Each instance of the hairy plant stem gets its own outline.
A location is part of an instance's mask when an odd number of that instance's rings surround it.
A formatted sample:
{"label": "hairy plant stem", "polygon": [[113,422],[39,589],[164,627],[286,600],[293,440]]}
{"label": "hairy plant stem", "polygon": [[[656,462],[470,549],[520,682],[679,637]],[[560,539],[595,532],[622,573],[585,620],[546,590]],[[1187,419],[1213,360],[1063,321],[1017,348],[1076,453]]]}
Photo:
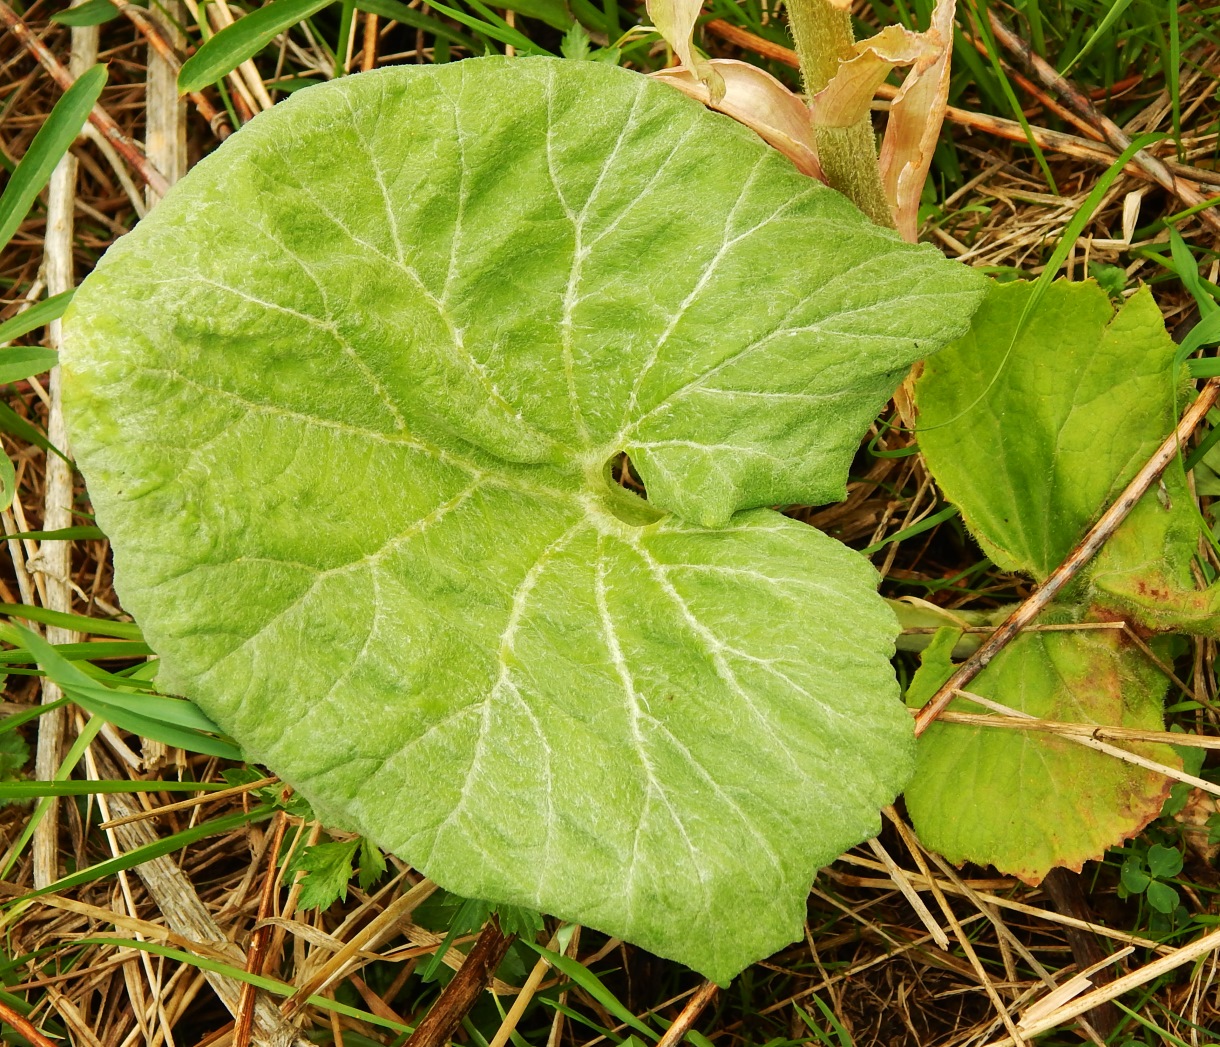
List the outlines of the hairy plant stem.
{"label": "hairy plant stem", "polygon": [[[895,224],[882,184],[877,163],[877,149],[871,119],[867,113],[857,124],[845,128],[813,126],[819,161],[829,184],[851,200],[876,224],[892,229]],[[854,39],[849,12],[837,8],[828,0],[788,0],[789,20],[807,94],[811,99],[829,83],[841,62],[854,57]]]}

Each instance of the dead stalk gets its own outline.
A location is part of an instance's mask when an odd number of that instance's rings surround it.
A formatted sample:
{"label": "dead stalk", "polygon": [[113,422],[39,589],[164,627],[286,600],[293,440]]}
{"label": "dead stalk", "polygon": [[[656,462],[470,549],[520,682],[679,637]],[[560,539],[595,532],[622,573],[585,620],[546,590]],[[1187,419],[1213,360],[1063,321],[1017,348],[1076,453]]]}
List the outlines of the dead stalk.
{"label": "dead stalk", "polygon": [[1020,605],[952,675],[918,713],[915,723],[916,734],[920,735],[935,721],[957,692],[964,688],[1029,624],[1047,607],[1058,593],[1096,553],[1155,482],[1220,396],[1220,378],[1210,378],[1175,429],[1063,562],[1029,598]]}

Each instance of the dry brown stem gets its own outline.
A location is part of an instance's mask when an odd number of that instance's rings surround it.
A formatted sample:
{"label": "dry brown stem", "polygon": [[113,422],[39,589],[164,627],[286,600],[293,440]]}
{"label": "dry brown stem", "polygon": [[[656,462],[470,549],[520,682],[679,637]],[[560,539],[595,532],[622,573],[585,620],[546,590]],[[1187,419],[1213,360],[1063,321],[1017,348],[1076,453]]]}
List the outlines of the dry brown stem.
{"label": "dry brown stem", "polygon": [[[1131,139],[1117,124],[1101,113],[1087,96],[1063,77],[1002,22],[992,9],[988,13],[990,26],[1000,44],[1013,55],[1021,65],[1064,101],[1066,105],[1084,121],[1098,130],[1111,147],[1120,152],[1130,147]],[[1186,179],[1175,177],[1162,161],[1144,150],[1138,150],[1132,159],[1159,184],[1189,207],[1194,207],[1207,202],[1197,185]],[[1203,209],[1198,216],[1216,233],[1220,234],[1220,215],[1213,210]]]}
{"label": "dry brown stem", "polygon": [[[168,189],[168,183],[163,174],[150,163],[133,140],[123,133],[116,122],[100,105],[95,105],[88,119],[108,141],[146,185],[163,196]],[[63,90],[70,88],[74,78],[32,32],[4,0],[0,0],[0,20],[6,24],[13,35],[34,57]]]}
{"label": "dry brown stem", "polygon": [[953,674],[920,710],[915,721],[916,735],[922,734],[936,719],[958,691],[963,689],[1029,624],[1048,607],[1055,596],[1095,554],[1159,477],[1215,403],[1220,392],[1220,377],[1208,380],[1177,426],[1109,508],[1086,534],[1063,562],[1029,598],[1023,602]]}

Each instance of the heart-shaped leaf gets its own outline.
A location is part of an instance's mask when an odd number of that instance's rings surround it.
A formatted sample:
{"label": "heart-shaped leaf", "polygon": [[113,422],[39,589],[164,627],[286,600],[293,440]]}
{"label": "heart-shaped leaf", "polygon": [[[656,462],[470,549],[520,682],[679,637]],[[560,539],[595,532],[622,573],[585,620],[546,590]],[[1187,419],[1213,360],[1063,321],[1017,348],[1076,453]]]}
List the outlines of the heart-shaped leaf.
{"label": "heart-shaped leaf", "polygon": [[[806,892],[817,867],[871,833],[912,766],[911,727],[888,663],[896,628],[866,561],[824,535],[761,506],[839,497],[859,435],[911,363],[961,332],[982,291],[979,276],[879,229],[737,124],[642,76],[598,63],[485,59],[432,68],[393,68],[306,90],[257,118],[196,168],[78,290],[62,355],[74,446],[115,552],[118,590],[163,660],[161,682],[195,699],[246,751],[306,794],[322,818],[359,831],[459,894],[536,907],[627,938],[722,980],[800,934]],[[609,468],[626,452],[647,485],[647,501],[614,484]]]}

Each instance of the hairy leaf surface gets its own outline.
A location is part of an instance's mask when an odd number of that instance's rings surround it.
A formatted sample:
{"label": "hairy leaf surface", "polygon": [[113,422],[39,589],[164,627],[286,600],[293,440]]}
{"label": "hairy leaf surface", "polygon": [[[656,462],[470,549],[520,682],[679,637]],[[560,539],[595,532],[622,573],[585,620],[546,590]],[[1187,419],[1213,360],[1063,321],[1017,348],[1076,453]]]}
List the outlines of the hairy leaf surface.
{"label": "hairy leaf surface", "polygon": [[[196,699],[245,749],[302,791],[322,817],[370,837],[457,893],[555,912],[681,960],[721,981],[800,934],[805,894],[817,867],[870,833],[912,766],[911,728],[888,663],[896,628],[867,562],[831,539],[762,506],[838,498],[859,436],[911,363],[960,333],[982,290],[978,275],[871,226],[842,198],[800,174],[746,130],[647,78],[599,63],[482,59],[441,67],[382,70],[302,91],[256,119],[195,169],[136,231],[117,245],[76,295],[63,356],[74,446],[115,552],[119,591],[163,660],[162,683]],[[609,465],[626,451],[647,485],[647,502],[612,483]]]}

